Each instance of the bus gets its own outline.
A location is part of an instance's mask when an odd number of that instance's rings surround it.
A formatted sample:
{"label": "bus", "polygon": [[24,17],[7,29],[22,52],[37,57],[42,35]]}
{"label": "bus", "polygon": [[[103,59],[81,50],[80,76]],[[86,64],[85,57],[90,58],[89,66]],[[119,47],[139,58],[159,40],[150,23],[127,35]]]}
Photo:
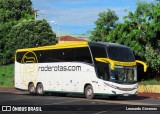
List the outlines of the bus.
{"label": "bus", "polygon": [[32,94],[43,95],[48,92],[68,94],[68,93],[75,94],[73,93],[79,94],[83,94],[86,98],[91,99],[95,97],[96,95],[100,95],[107,96],[111,98],[115,98],[118,96],[127,96],[136,95],[138,90],[137,79],[137,64],[143,64],[145,73],[147,69],[147,65],[143,62],[135,59],[134,55],[130,48],[123,45],[111,43],[101,42],[78,42],[76,43],[65,43],[48,46],[45,46],[33,48],[20,49],[16,50],[15,59],[15,79],[14,83],[16,89],[25,90],[29,91],[31,95]]}

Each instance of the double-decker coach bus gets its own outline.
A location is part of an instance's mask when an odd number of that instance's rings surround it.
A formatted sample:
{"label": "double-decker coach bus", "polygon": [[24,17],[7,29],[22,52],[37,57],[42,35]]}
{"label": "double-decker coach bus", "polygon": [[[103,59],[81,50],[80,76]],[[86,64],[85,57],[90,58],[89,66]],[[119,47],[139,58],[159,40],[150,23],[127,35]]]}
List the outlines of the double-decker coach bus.
{"label": "double-decker coach bus", "polygon": [[120,96],[128,96],[137,94],[137,63],[144,65],[144,71],[146,71],[147,67],[145,63],[141,61],[135,59],[133,52],[127,47],[122,45],[110,43],[104,43],[100,42],[96,43],[92,42],[72,43],[58,44],[51,46],[46,46],[33,48],[21,49],[17,49],[15,57],[15,88],[23,90],[28,90],[32,94],[42,95],[46,92],[65,93],[63,94],[72,93],[77,93],[84,94],[88,99],[92,99],[96,95],[107,95],[113,98]]}

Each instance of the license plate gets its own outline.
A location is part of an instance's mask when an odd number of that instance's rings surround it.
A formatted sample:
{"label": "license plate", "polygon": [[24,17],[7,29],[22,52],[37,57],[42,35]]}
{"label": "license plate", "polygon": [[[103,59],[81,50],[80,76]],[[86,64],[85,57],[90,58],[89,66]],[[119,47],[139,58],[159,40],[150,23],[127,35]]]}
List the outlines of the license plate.
{"label": "license plate", "polygon": [[125,96],[129,96],[129,94],[127,93],[122,94]]}

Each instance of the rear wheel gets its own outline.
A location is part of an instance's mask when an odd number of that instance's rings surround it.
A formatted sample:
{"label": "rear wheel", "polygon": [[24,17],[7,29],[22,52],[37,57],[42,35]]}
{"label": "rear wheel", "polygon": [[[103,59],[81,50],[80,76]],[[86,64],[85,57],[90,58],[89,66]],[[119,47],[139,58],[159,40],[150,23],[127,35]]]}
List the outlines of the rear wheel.
{"label": "rear wheel", "polygon": [[85,89],[85,95],[87,99],[93,99],[94,98],[94,94],[93,87],[90,85],[88,85]]}
{"label": "rear wheel", "polygon": [[44,84],[40,83],[38,84],[36,90],[37,88],[37,92],[35,92],[39,95],[44,95],[44,90],[43,85]]}
{"label": "rear wheel", "polygon": [[36,89],[33,83],[31,83],[30,85],[29,83],[28,89],[29,93],[33,95],[34,94],[36,93]]}

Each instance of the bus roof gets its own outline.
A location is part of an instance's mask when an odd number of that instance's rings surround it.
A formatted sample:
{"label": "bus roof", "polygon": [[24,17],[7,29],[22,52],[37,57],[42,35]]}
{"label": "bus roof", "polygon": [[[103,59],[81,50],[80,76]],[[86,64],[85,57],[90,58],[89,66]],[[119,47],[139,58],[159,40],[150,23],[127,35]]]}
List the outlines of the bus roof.
{"label": "bus roof", "polygon": [[48,46],[44,46],[33,48],[29,48],[19,49],[15,52],[33,51],[44,50],[56,49],[71,48],[86,47],[88,47],[88,45],[101,45],[111,47],[109,46],[120,47],[124,47],[129,48],[126,46],[114,43],[100,42],[75,42],[73,43],[64,43]]}
{"label": "bus roof", "polygon": [[130,48],[124,45],[114,43],[102,42],[89,42],[89,44],[94,45],[101,45],[109,47],[111,46],[112,48],[112,46],[115,47],[119,47]]}
{"label": "bus roof", "polygon": [[49,46],[44,46],[33,48],[29,48],[19,49],[15,51],[17,52],[30,51],[44,50],[55,49],[71,48],[85,47],[89,46],[88,45],[88,42],[75,42],[73,43],[63,43]]}

